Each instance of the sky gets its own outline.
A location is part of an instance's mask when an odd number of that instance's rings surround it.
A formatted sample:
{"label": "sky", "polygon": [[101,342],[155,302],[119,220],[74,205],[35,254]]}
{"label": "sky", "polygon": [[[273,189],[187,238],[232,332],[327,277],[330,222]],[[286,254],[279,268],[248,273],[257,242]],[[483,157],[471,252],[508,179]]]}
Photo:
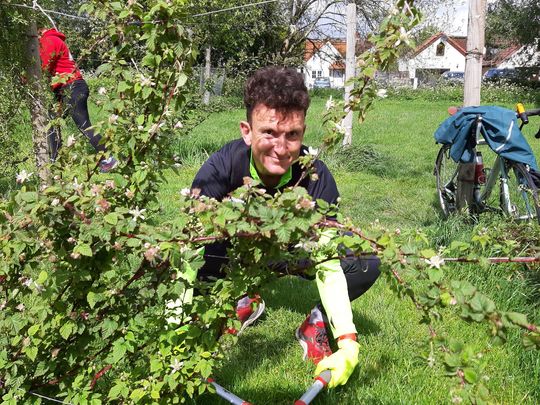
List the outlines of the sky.
{"label": "sky", "polygon": [[[425,4],[421,7],[424,17],[424,21],[421,25],[434,25],[440,28],[441,31],[453,36],[466,36],[467,32],[468,0],[436,0],[434,1],[427,1],[419,2]],[[326,35],[344,38],[346,30],[344,22],[340,24],[333,24],[334,30],[327,26],[324,29]],[[344,7],[340,6],[333,9],[332,11],[344,12]],[[321,21],[322,24],[329,22],[324,17]]]}

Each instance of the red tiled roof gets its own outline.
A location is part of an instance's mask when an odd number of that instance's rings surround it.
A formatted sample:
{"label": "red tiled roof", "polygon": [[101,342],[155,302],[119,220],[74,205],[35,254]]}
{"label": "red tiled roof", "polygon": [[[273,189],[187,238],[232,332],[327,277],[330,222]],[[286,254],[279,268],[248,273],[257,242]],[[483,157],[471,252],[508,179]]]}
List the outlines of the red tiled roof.
{"label": "red tiled roof", "polygon": [[329,42],[335,47],[342,57],[345,57],[346,53],[346,42],[339,40],[327,40],[323,41],[317,40],[308,40],[305,42],[304,61],[307,61],[325,45]]}
{"label": "red tiled roof", "polygon": [[507,60],[523,46],[520,45],[513,45],[509,47],[501,50],[502,51],[497,52],[491,60],[486,60],[484,64],[484,65],[493,66],[497,66]]}
{"label": "red tiled roof", "polygon": [[436,34],[429,38],[416,48],[414,52],[413,57],[417,56],[420,53],[440,38],[444,37],[448,43],[461,53],[462,55],[466,56],[466,42],[467,38],[465,37],[448,36],[442,32]]}

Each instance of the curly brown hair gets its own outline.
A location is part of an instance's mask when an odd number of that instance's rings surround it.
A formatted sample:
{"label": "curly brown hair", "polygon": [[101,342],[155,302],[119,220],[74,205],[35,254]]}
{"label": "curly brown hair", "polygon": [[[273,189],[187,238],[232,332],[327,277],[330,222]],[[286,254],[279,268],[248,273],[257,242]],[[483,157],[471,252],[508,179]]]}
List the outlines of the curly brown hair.
{"label": "curly brown hair", "polygon": [[274,66],[270,66],[258,70],[248,79],[244,88],[244,102],[246,109],[247,120],[251,122],[252,113],[255,107],[259,104],[263,104],[269,108],[273,108],[281,112],[285,113],[292,110],[301,110],[306,113],[310,103],[308,92],[304,82],[303,75],[292,68]]}

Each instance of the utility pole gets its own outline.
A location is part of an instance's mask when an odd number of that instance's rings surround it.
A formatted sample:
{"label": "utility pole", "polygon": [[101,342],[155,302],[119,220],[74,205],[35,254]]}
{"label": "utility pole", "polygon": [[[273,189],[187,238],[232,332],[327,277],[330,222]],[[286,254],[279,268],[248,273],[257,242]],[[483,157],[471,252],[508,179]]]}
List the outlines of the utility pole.
{"label": "utility pole", "polygon": [[[463,103],[464,107],[480,105],[481,91],[482,65],[485,41],[485,24],[486,0],[469,0],[468,17],[467,42],[467,49],[465,65],[464,90],[464,99]],[[459,163],[456,196],[457,199],[456,204],[459,210],[467,209],[473,202],[475,167],[474,161],[470,163]]]}
{"label": "utility pole", "polygon": [[204,90],[203,103],[204,105],[208,105],[210,102],[210,92],[208,89],[209,82],[211,75],[211,46],[212,45],[208,44],[206,49],[205,58],[204,81],[203,79],[204,84],[205,92]]}
{"label": "utility pole", "polygon": [[[346,9],[346,24],[347,28],[346,47],[346,56],[345,79],[346,83],[355,76],[356,56],[355,57],[356,39],[356,5],[353,0],[349,0]],[[345,135],[343,141],[343,146],[350,146],[352,142],[353,112],[349,109],[344,119],[342,124],[345,129]],[[346,84],[345,89],[345,94],[344,99],[346,104],[350,99],[353,88],[353,84]]]}
{"label": "utility pole", "polygon": [[485,24],[486,0],[469,0],[467,40],[467,49],[465,65],[464,90],[464,106],[476,106],[480,105],[480,96],[482,72],[482,65],[485,42]]}

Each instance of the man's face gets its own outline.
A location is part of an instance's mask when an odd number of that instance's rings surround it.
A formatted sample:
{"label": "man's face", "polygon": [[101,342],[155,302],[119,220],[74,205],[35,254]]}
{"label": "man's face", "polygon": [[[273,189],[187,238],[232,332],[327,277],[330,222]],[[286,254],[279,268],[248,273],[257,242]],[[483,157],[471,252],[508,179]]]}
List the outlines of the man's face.
{"label": "man's face", "polygon": [[278,111],[263,104],[257,104],[252,112],[251,123],[243,120],[240,124],[240,129],[245,143],[251,147],[254,162],[262,181],[268,186],[274,186],[278,184],[281,177],[299,156],[305,130],[305,113],[301,110],[294,110],[284,113]]}

